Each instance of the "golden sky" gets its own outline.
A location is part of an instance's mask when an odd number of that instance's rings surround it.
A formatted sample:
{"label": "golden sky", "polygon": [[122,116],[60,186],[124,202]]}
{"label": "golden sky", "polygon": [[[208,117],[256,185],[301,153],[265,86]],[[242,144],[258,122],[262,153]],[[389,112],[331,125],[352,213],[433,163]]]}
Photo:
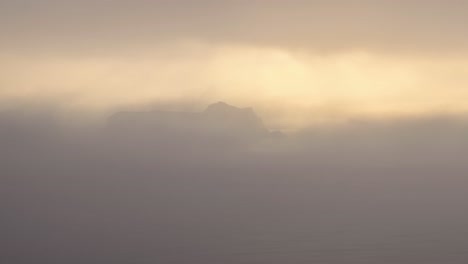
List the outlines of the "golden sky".
{"label": "golden sky", "polygon": [[331,119],[359,115],[386,116],[468,111],[468,37],[464,28],[468,21],[468,1],[416,0],[401,1],[379,0],[316,0],[269,1],[251,0],[199,0],[135,1],[113,0],[102,1],[42,0],[0,0],[0,96],[4,102],[39,101],[54,101],[66,108],[76,111],[96,112],[109,110],[117,106],[174,102],[192,103],[197,106],[220,100],[241,106],[254,106],[271,123],[277,125],[298,125],[314,120]]}

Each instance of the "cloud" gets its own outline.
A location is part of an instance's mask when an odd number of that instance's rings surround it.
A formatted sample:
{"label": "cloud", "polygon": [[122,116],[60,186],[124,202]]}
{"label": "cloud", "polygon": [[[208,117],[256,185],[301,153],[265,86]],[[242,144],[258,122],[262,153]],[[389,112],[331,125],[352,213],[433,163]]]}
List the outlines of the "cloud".
{"label": "cloud", "polygon": [[248,46],[215,46],[194,42],[168,46],[163,46],[151,52],[131,56],[83,55],[52,56],[34,55],[5,55],[0,64],[4,65],[0,80],[0,96],[4,102],[3,106],[23,101],[35,101],[56,102],[66,111],[84,114],[101,115],[120,107],[144,108],[148,105],[173,102],[173,107],[178,103],[184,108],[191,104],[193,109],[217,100],[229,101],[239,105],[257,105],[258,111],[265,116],[266,122],[276,127],[298,128],[313,122],[342,120],[354,116],[375,116],[386,117],[444,112],[461,113],[467,111],[465,102],[468,95],[464,88],[468,83],[466,76],[468,65],[463,58],[419,58],[394,56],[361,52],[321,55],[270,48],[255,48]]}
{"label": "cloud", "polygon": [[314,115],[314,119],[346,118],[351,115],[398,115],[434,112],[466,112],[466,64],[464,28],[466,17],[466,1],[407,1],[403,4],[392,1],[243,1],[143,1],[53,1],[7,0],[0,2],[0,54],[2,71],[0,75],[0,96],[3,101],[56,101],[74,111],[101,113],[116,107],[167,102],[195,102],[199,105],[219,100],[231,101],[241,105],[255,104],[266,117],[266,121],[279,127],[293,126],[297,127],[309,123],[308,116]]}
{"label": "cloud", "polygon": [[[209,0],[189,1],[143,1],[125,1],[121,0],[107,1],[13,1],[5,0],[1,4],[2,49],[9,48],[26,50],[36,49],[52,52],[63,50],[70,52],[104,52],[115,49],[120,50],[150,49],[157,43],[188,39],[211,43],[253,45],[276,47],[287,49],[300,49],[315,52],[329,52],[363,50],[374,52],[407,53],[464,53],[467,41],[464,32],[467,16],[467,1],[411,0],[404,3],[383,0],[373,1],[346,1],[342,0],[324,1],[305,1],[301,0],[285,1],[213,1]],[[30,44],[34,41],[34,49]]]}

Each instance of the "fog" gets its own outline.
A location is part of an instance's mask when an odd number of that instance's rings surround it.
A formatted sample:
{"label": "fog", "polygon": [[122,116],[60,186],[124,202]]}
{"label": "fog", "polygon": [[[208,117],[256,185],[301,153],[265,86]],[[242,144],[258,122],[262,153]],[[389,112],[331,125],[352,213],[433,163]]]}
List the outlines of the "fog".
{"label": "fog", "polygon": [[414,117],[381,119],[357,118],[340,123],[312,126],[294,132],[284,133],[268,129],[252,108],[239,108],[220,102],[198,112],[141,111],[131,110],[113,113],[100,125],[77,125],[77,119],[64,119],[63,113],[46,107],[24,107],[2,112],[0,116],[0,187],[2,215],[0,221],[1,263],[68,263],[72,264],[117,263],[269,263],[409,263],[464,263],[468,259],[466,225],[468,218],[466,207],[468,180],[466,173],[468,117],[460,115],[431,115]]}
{"label": "fog", "polygon": [[341,264],[465,264],[468,259],[467,197],[468,113],[468,34],[468,1],[462,0],[268,0],[0,0],[0,264],[56,263],[61,264],[143,263],[186,264]]}

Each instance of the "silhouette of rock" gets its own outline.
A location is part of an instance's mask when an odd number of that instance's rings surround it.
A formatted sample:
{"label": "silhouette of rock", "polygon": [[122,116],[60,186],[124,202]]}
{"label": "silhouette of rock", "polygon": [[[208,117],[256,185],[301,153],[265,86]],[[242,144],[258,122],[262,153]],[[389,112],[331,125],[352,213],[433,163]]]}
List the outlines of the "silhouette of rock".
{"label": "silhouette of rock", "polygon": [[252,108],[238,108],[227,104],[223,102],[219,102],[208,106],[206,110],[202,114],[205,123],[208,127],[227,134],[236,134],[254,138],[259,138],[267,136],[269,132],[259,117],[255,113]]}
{"label": "silhouette of rock", "polygon": [[132,137],[137,137],[141,140],[152,141],[158,141],[197,142],[212,143],[216,141],[226,144],[233,144],[254,142],[270,136],[270,132],[265,126],[262,121],[251,108],[239,108],[223,102],[220,102],[209,105],[204,112],[178,112],[162,111],[140,112],[123,112],[117,113],[110,117],[109,122],[109,129],[114,133],[132,135]]}

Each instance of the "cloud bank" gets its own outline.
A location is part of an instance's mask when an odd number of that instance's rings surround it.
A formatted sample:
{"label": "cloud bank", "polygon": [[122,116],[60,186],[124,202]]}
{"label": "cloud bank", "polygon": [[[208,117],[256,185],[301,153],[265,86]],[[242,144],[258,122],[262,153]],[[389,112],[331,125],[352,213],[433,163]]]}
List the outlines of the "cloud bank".
{"label": "cloud bank", "polygon": [[[231,139],[240,129],[219,132],[216,126],[229,120],[229,113],[215,112],[225,116],[217,119],[201,133],[198,121],[167,117],[172,113],[152,112],[128,114],[132,121],[100,129],[77,130],[56,121],[53,114],[36,110],[31,113],[4,113],[0,116],[1,176],[0,192],[3,217],[0,221],[2,261],[10,263],[128,263],[136,260],[143,263],[163,262],[168,263],[258,263],[259,258],[268,263],[297,263],[326,262],[341,263],[372,262],[427,263],[433,261],[448,263],[462,263],[466,258],[466,206],[467,166],[464,158],[468,153],[468,146],[465,141],[468,122],[465,117],[433,117],[390,122],[363,120],[338,127],[316,128],[275,140],[245,141],[243,145]],[[147,127],[148,115],[158,121]],[[248,130],[251,125],[241,122],[241,127]]]}
{"label": "cloud bank", "polygon": [[305,1],[301,0],[285,1],[235,1],[231,0],[217,1],[208,0],[190,1],[179,0],[175,1],[147,1],[143,0],[135,1],[116,0],[110,1],[56,1],[52,0],[38,1],[25,0],[15,1],[4,0],[1,4],[2,20],[2,45],[30,49],[29,41],[34,39],[36,48],[92,51],[93,47],[98,47],[100,52],[115,48],[148,48],[160,42],[182,39],[197,39],[202,41],[234,44],[262,45],[286,48],[300,48],[313,51],[321,51],[354,50],[419,52],[423,51],[440,53],[465,52],[466,40],[463,27],[466,22],[467,2],[460,0],[451,1],[433,0],[428,1],[412,0],[403,3],[381,0],[346,1],[342,0],[324,1]]}

